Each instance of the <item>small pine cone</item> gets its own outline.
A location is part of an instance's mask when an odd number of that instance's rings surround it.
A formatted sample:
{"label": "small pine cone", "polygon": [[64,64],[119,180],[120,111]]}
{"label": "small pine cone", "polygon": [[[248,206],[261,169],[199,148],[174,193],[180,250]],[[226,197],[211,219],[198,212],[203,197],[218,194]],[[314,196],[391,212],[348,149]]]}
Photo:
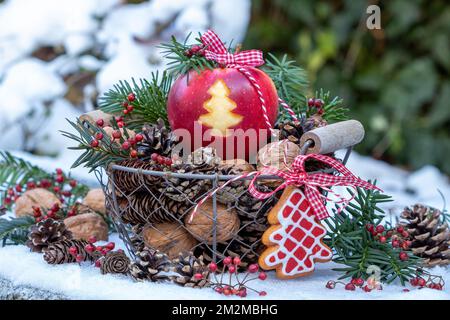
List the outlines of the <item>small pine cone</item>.
{"label": "small pine cone", "polygon": [[170,267],[171,261],[167,255],[156,250],[145,248],[143,250],[136,253],[136,260],[130,264],[129,270],[131,275],[135,280],[140,281],[144,281],[146,280],[154,282],[168,281],[169,277],[163,273],[168,273],[170,271]]}
{"label": "small pine cone", "polygon": [[[114,178],[116,193],[120,195],[129,194],[139,190],[152,189],[158,186],[158,184],[162,182],[162,178],[157,176],[150,175],[144,174],[140,174],[132,172],[128,172],[120,170],[114,170]],[[160,171],[166,170],[165,167],[152,161],[146,162],[139,160],[124,160],[117,162],[117,165],[129,168],[139,169],[143,170]]]}
{"label": "small pine cone", "polygon": [[105,257],[101,261],[101,273],[104,274],[110,273],[111,274],[128,274],[130,265],[130,260],[123,251],[116,251],[107,253]]}
{"label": "small pine cone", "polygon": [[164,120],[158,119],[155,124],[146,125],[143,127],[142,134],[144,136],[144,140],[138,145],[138,153],[140,158],[144,158],[149,157],[154,153],[166,157],[172,157],[172,151],[178,143],[179,139],[170,129],[165,126]]}
{"label": "small pine cone", "polygon": [[155,192],[156,193],[136,193],[127,197],[128,200],[124,198],[119,203],[121,210],[121,216],[123,221],[133,225],[151,223],[158,223],[175,221],[179,217],[183,215],[189,208],[189,203],[175,201],[169,198]]}
{"label": "small pine cone", "polygon": [[89,244],[89,242],[82,240],[63,240],[50,244],[47,248],[43,249],[44,254],[43,256],[45,261],[50,264],[56,264],[71,263],[76,262],[76,257],[69,252],[69,248],[73,247],[77,248],[77,252],[83,256],[83,261],[94,261],[96,257],[85,250],[85,246]]}
{"label": "small pine cone", "polygon": [[282,140],[286,139],[294,143],[299,144],[301,136],[307,131],[311,130],[313,126],[306,126],[306,121],[302,120],[297,123],[292,121],[287,120],[289,121],[284,121],[276,124],[274,128],[279,130],[279,139]]}
{"label": "small pine cone", "polygon": [[48,218],[32,226],[30,230],[26,244],[33,252],[40,252],[51,244],[56,242],[62,240],[72,239],[72,234],[65,226],[64,222],[55,220]]}
{"label": "small pine cone", "polygon": [[[196,288],[200,288],[209,286],[209,271],[206,265],[203,260],[203,255],[198,258],[191,252],[185,252],[179,254],[178,258],[172,260],[172,264],[171,271],[177,274],[176,276],[171,276],[171,278],[176,284],[187,287]],[[197,278],[197,275],[201,275],[201,278]]]}
{"label": "small pine cone", "polygon": [[409,240],[412,242],[410,247],[414,255],[422,258],[425,266],[432,267],[438,265],[448,265],[450,262],[450,232],[447,224],[441,221],[441,211],[437,209],[418,204],[410,208],[405,208],[402,214],[402,218],[406,221],[402,224],[409,235]]}
{"label": "small pine cone", "polygon": [[[228,204],[233,203],[243,195],[247,189],[250,181],[242,179],[231,182],[217,192],[217,200],[224,204]],[[231,160],[229,161],[224,161],[219,165],[217,174],[222,175],[230,175],[237,176],[254,171],[256,169],[247,162],[243,160]],[[219,187],[226,183],[224,181],[219,181]]]}

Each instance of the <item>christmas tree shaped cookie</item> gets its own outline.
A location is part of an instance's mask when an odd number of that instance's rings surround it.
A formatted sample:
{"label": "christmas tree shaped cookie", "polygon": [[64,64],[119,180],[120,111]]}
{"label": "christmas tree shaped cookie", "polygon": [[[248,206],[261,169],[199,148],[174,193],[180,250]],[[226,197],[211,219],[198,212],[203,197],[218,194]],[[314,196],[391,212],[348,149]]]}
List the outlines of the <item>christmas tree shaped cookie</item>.
{"label": "christmas tree shaped cookie", "polygon": [[279,278],[286,279],[294,278],[308,275],[314,271],[315,263],[331,261],[332,255],[331,249],[322,242],[327,230],[321,225],[320,221],[316,218],[313,210],[303,191],[298,188],[290,186],[286,188],[278,203],[270,212],[268,216],[269,223],[272,225],[263,235],[262,241],[268,247],[259,258],[259,263],[262,268],[268,270],[276,269],[276,273]]}

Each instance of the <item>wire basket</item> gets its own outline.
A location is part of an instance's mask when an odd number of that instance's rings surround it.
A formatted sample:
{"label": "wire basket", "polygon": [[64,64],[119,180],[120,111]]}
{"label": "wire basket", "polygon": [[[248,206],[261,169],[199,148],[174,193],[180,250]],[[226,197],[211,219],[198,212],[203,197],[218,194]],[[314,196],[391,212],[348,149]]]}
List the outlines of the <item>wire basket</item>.
{"label": "wire basket", "polygon": [[[247,190],[247,186],[251,177],[239,179],[231,184],[238,192],[230,192],[226,190],[211,196],[211,210],[205,212],[202,205],[196,215],[203,215],[203,219],[206,223],[201,236],[190,228],[186,221],[199,200],[203,198],[207,193],[229,180],[237,177],[233,175],[176,173],[137,169],[114,164],[108,168],[105,180],[104,172],[97,172],[97,178],[101,183],[106,196],[106,207],[118,232],[121,239],[125,244],[130,255],[134,258],[144,242],[143,229],[158,238],[164,245],[152,248],[168,253],[180,253],[175,251],[181,244],[186,251],[191,251],[197,256],[202,255],[207,262],[212,261],[219,264],[225,256],[239,256],[243,262],[243,267],[251,263],[256,263],[264,248],[261,240],[261,236],[268,226],[267,215],[272,207],[276,204],[281,193],[279,192],[264,200],[258,200],[251,197]],[[174,181],[180,181],[195,182],[203,186],[201,192],[193,196],[178,189]],[[221,224],[221,217],[227,223],[231,222],[225,215],[232,213],[239,218],[239,225],[229,229],[225,239],[222,230],[225,226]],[[117,183],[117,176],[125,174],[133,178],[134,185],[124,191],[122,186]],[[268,182],[280,178],[276,176],[258,176],[258,184],[263,186]],[[301,148],[301,154],[305,154],[312,141],[308,140]],[[174,210],[165,203],[170,190],[170,203],[180,210]],[[342,161],[345,164],[353,148],[349,147]],[[170,223],[172,229],[169,233],[161,227],[165,223]],[[144,204],[136,205],[145,198],[146,203],[152,203],[151,207]],[[134,220],[132,224],[129,220],[131,215]],[[175,235],[179,242],[174,241]],[[168,221],[162,221],[162,216]],[[156,185],[164,187],[155,188]],[[332,173],[329,169],[325,172]],[[149,248],[153,246],[146,244]]]}

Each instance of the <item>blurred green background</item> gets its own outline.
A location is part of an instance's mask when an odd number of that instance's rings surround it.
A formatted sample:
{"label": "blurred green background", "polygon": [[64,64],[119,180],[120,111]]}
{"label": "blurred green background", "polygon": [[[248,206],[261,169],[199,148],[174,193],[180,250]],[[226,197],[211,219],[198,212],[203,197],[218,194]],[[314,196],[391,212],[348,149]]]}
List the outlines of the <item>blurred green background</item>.
{"label": "blurred green background", "polygon": [[[285,52],[308,71],[311,93],[322,87],[343,98],[351,111],[352,117],[363,122],[367,132],[364,141],[356,150],[412,170],[427,164],[435,165],[450,175],[450,6],[447,0],[400,0],[378,1],[348,0],[319,1],[309,0],[253,0],[252,18],[245,43],[245,48],[258,48],[280,55]],[[381,7],[381,30],[370,30],[366,28],[367,8],[372,3]]]}

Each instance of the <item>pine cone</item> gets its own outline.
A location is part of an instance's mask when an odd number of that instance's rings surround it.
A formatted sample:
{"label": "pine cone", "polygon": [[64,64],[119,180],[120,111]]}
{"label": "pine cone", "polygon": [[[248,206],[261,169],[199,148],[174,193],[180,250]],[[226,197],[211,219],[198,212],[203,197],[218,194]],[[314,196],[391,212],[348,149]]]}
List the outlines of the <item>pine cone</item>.
{"label": "pine cone", "polygon": [[185,213],[190,207],[188,203],[175,201],[156,192],[154,193],[136,193],[123,199],[119,203],[120,207],[123,211],[121,217],[124,222],[134,225],[139,224],[154,223],[169,222],[174,221]]}
{"label": "pine cone", "polygon": [[425,265],[431,267],[438,265],[446,265],[450,263],[450,250],[449,246],[450,242],[450,234],[447,223],[441,223],[441,211],[433,208],[418,204],[417,204],[410,208],[405,208],[401,216],[407,221],[404,225],[405,229],[409,234],[409,240],[411,240],[411,249],[414,254],[422,258]]}
{"label": "pine cone", "polygon": [[[156,188],[158,184],[162,182],[162,178],[157,176],[152,175],[140,174],[118,170],[114,170],[114,178],[115,186],[119,195],[128,194],[138,191],[145,188],[152,189]],[[117,165],[136,169],[158,171],[162,171],[167,170],[167,168],[153,161],[145,162],[141,160],[125,160],[117,162]]]}
{"label": "pine cone", "polygon": [[110,273],[111,274],[128,274],[130,265],[130,260],[123,251],[116,251],[107,253],[105,257],[101,261],[101,273],[104,274]]}
{"label": "pine cone", "polygon": [[[233,203],[243,195],[247,189],[249,184],[249,180],[242,179],[230,183],[217,192],[217,200],[224,204],[228,204]],[[255,168],[245,161],[238,162],[238,160],[234,160],[230,161],[223,161],[218,167],[217,173],[220,175],[233,175],[237,176],[246,173],[251,172],[255,170]],[[227,181],[219,181],[219,187],[221,187]]]}
{"label": "pine cone", "polygon": [[51,244],[56,242],[62,240],[72,239],[72,233],[66,229],[64,222],[55,220],[48,218],[34,225],[30,228],[30,232],[28,236],[29,240],[25,243],[31,250],[33,252],[40,252]]}
{"label": "pine cone", "polygon": [[140,281],[148,280],[154,282],[166,281],[169,280],[169,276],[162,274],[170,271],[170,266],[171,262],[167,255],[158,251],[149,248],[145,248],[141,251],[137,252],[136,257],[136,261],[130,264],[130,271],[131,275],[135,280]]}
{"label": "pine cone", "polygon": [[[203,257],[201,256],[198,258],[194,256],[192,252],[185,252],[179,254],[178,258],[174,259],[172,263],[171,271],[178,274],[175,276],[171,276],[171,278],[176,284],[187,287],[196,288],[200,288],[204,287],[209,286],[209,272],[208,268],[203,261]],[[195,276],[200,273],[203,277],[199,279]]]}
{"label": "pine cone", "polygon": [[51,244],[46,248],[43,249],[44,254],[43,256],[45,261],[50,264],[56,264],[71,263],[76,262],[76,258],[68,251],[72,247],[76,247],[78,254],[83,255],[84,259],[83,261],[94,261],[97,257],[85,251],[85,246],[89,244],[89,242],[82,240],[73,240],[62,240]]}
{"label": "pine cone", "polygon": [[[201,179],[166,177],[162,183],[158,191],[170,199],[181,202],[195,201],[200,195],[207,192],[212,187],[212,180],[208,179],[201,180]],[[212,174],[216,173],[216,166],[213,166],[207,163],[202,163],[200,164],[177,164],[172,167],[172,171],[178,173],[203,174]]]}
{"label": "pine cone", "polygon": [[284,121],[275,125],[275,129],[279,129],[279,139],[282,140],[286,139],[294,143],[299,144],[301,136],[307,131],[313,129],[312,123],[307,123],[302,119],[297,123],[293,121]]}
{"label": "pine cone", "polygon": [[154,152],[162,156],[171,158],[172,154],[172,151],[179,141],[179,139],[170,129],[165,126],[164,120],[158,119],[156,124],[145,125],[142,132],[144,139],[139,145],[137,150],[140,158],[150,157]]}

